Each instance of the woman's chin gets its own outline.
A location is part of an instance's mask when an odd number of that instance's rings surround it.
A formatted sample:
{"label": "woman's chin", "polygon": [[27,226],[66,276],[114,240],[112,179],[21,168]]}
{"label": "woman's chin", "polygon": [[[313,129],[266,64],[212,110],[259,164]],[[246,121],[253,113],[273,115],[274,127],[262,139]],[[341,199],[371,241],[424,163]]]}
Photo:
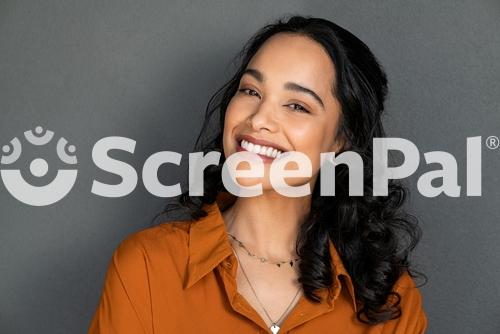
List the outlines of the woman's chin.
{"label": "woman's chin", "polygon": [[[255,197],[265,192],[277,192],[281,194],[285,194],[286,193],[292,195],[288,197],[300,197],[298,193],[299,192],[298,188],[308,183],[307,182],[311,180],[299,180],[296,178],[286,178],[283,180],[287,181],[283,186],[282,182],[274,181],[274,187],[269,178],[250,178],[238,177],[236,180],[238,184],[237,187],[241,189],[238,190],[248,193],[256,193]],[[261,189],[260,193],[253,189]],[[253,197],[251,196],[243,196],[246,197]]]}

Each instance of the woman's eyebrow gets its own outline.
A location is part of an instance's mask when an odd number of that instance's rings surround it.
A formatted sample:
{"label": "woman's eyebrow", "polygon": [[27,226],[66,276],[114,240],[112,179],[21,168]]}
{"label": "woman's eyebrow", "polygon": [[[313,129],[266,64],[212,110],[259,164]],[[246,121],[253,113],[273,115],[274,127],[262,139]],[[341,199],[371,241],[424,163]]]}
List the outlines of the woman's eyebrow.
{"label": "woman's eyebrow", "polygon": [[319,96],[312,90],[308,88],[302,86],[296,83],[291,82],[287,82],[284,86],[286,89],[294,91],[301,92],[311,95],[321,106],[324,111],[324,106],[323,102]]}
{"label": "woman's eyebrow", "polygon": [[248,74],[254,77],[257,81],[262,82],[264,81],[263,74],[259,71],[255,69],[251,68],[246,68],[243,73],[242,75]]}
{"label": "woman's eyebrow", "polygon": [[[284,86],[285,89],[304,93],[311,95],[321,106],[324,111],[324,104],[322,100],[314,91],[310,89],[293,82],[287,82]],[[243,75],[247,74],[253,77],[258,81],[260,82],[264,82],[264,78],[263,74],[259,71],[255,69],[251,68],[246,68],[248,69],[245,69],[242,75]]]}

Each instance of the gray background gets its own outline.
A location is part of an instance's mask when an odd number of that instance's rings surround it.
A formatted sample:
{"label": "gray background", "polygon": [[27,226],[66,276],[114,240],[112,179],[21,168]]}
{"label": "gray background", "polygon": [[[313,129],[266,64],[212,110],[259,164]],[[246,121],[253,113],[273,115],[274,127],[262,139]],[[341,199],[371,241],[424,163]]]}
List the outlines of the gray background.
{"label": "gray background", "polygon": [[[140,180],[134,193],[122,198],[102,198],[90,193],[92,180],[116,184],[122,179],[97,168],[90,157],[93,144],[102,137],[124,136],[137,141],[135,153],[116,152],[111,155],[133,165],[139,173],[146,158],[158,151],[168,150],[187,153],[193,144],[209,97],[232,73],[231,60],[249,36],[264,24],[283,14],[298,13],[325,17],[350,30],[368,44],[386,69],[390,83],[390,93],[385,121],[389,135],[411,139],[422,152],[441,150],[452,153],[458,160],[461,198],[425,198],[416,191],[417,176],[440,166],[425,164],[422,158],[418,172],[407,180],[413,191],[410,200],[411,209],[420,219],[424,234],[413,259],[419,268],[429,276],[429,282],[421,289],[430,324],[428,333],[500,333],[500,327],[500,200],[499,179],[500,149],[492,151],[483,145],[483,196],[474,198],[465,196],[466,137],[500,135],[500,3],[496,1],[194,1],[5,1],[0,1],[0,145],[6,144],[24,131],[40,125],[66,138],[77,147],[79,176],[73,190],[61,202],[45,207],[29,207],[11,197],[0,181],[0,333],[85,333],[98,301],[108,263],[114,249],[128,234],[146,227],[165,201],[148,193]],[[184,169],[164,166],[159,173],[162,182],[171,184],[183,180]],[[24,150],[22,168],[26,169],[31,158],[54,153]],[[56,166],[49,166],[48,184]]]}

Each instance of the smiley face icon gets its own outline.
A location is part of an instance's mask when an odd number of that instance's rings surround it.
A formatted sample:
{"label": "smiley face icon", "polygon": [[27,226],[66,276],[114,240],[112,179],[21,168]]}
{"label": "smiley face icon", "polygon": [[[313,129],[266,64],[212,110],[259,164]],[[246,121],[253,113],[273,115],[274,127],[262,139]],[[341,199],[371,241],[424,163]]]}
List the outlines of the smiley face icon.
{"label": "smiley face icon", "polygon": [[[77,169],[59,169],[54,179],[48,184],[41,186],[35,186],[26,181],[22,175],[20,169],[5,169],[1,168],[0,174],[6,188],[13,197],[26,204],[34,206],[46,206],[57,202],[66,196],[70,191],[75,183],[77,176]],[[10,165],[17,161],[21,155],[22,151],[21,141],[16,137],[10,141],[10,145],[6,145],[2,146],[2,155],[0,159],[0,165],[5,166]],[[63,163],[73,166],[77,164],[77,159],[75,153],[76,149],[74,145],[69,145],[66,139],[62,137],[58,139],[56,147],[57,155]],[[31,144],[35,146],[41,146],[46,145],[51,142],[54,136],[54,132],[47,130],[43,134],[44,130],[41,126],[37,126],[34,132],[30,130],[24,132],[25,139]],[[41,178],[47,174],[49,166],[46,160],[42,158],[36,158],[31,161],[29,168],[32,175],[37,178]]]}

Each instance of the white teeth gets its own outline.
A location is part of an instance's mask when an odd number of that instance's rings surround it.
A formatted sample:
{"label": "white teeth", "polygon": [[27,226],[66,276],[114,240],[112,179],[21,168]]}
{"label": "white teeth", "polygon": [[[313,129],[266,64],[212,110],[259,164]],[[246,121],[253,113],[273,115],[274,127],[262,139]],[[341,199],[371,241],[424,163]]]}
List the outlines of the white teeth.
{"label": "white teeth", "polygon": [[240,145],[246,150],[257,154],[268,156],[274,158],[279,157],[282,153],[281,151],[274,148],[251,143],[243,139]]}

